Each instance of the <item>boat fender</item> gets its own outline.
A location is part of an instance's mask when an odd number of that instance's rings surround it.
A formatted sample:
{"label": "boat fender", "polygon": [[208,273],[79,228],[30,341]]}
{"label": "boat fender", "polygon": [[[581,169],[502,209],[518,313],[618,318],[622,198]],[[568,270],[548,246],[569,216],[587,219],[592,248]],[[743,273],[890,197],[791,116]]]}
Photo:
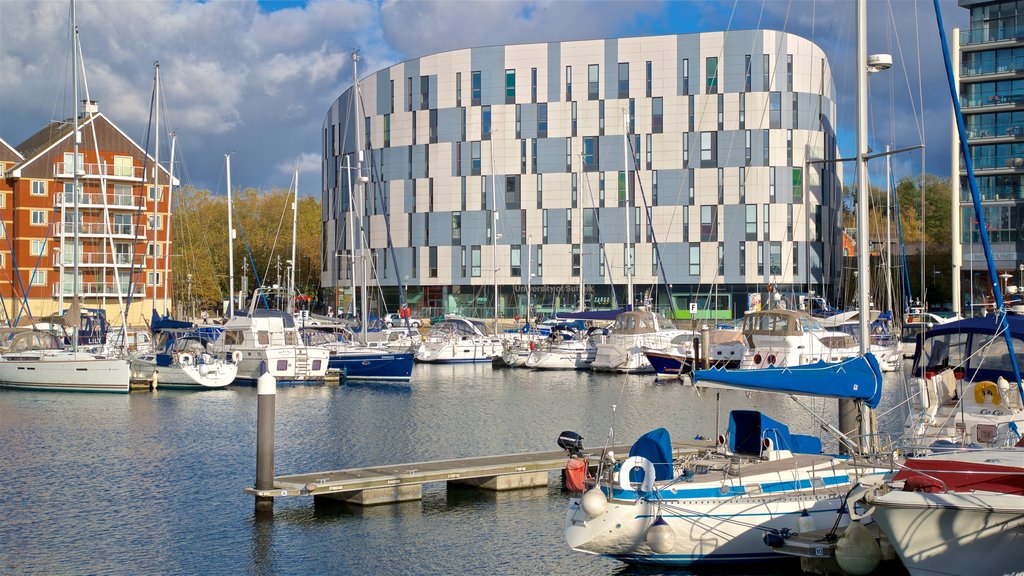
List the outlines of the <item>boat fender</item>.
{"label": "boat fender", "polygon": [[607,507],[607,498],[600,488],[595,487],[586,492],[581,499],[581,505],[584,511],[591,517],[595,518],[604,513]]}
{"label": "boat fender", "polygon": [[666,554],[672,551],[674,545],[675,535],[673,530],[660,514],[646,531],[646,541],[651,550],[658,554]]}
{"label": "boat fender", "polygon": [[189,353],[181,353],[178,359],[179,363],[184,366],[190,366],[193,362],[193,356]]}
{"label": "boat fender", "polygon": [[983,381],[976,384],[974,392],[976,402],[979,404],[984,404],[986,394],[991,394],[993,405],[1000,405],[1002,401],[999,390],[995,383],[991,381]]}
{"label": "boat fender", "polygon": [[771,354],[767,356],[766,361],[767,365],[772,366],[776,364],[777,357],[773,354]]}
{"label": "boat fender", "polygon": [[241,352],[237,350],[236,350],[231,353],[231,359],[233,363],[237,364],[241,362],[243,357]]}
{"label": "boat fender", "polygon": [[754,364],[760,367],[762,363],[763,358],[760,353],[756,353],[753,359]]}
{"label": "boat fender", "polygon": [[846,528],[836,545],[835,558],[840,568],[848,574],[855,576],[860,576],[872,573],[877,567],[881,559],[881,552],[878,543],[863,524],[859,521],[852,521]]}
{"label": "boat fender", "polygon": [[[648,492],[653,491],[655,480],[655,471],[653,463],[643,456],[631,456],[622,463],[619,472],[619,485],[622,490],[627,491],[633,491],[639,489],[639,491]],[[636,468],[640,468],[643,472],[643,478],[638,487],[630,481],[630,472]]]}
{"label": "boat fender", "polygon": [[209,374],[209,366],[206,364],[200,364],[199,367],[198,371],[200,376],[204,378],[208,376]]}

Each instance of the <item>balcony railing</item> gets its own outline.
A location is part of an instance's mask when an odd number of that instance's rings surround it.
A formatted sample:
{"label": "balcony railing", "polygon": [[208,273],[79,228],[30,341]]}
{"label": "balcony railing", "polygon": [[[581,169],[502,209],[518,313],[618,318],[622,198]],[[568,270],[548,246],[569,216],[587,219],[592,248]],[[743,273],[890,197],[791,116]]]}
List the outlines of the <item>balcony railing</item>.
{"label": "balcony railing", "polygon": [[972,156],[972,162],[974,169],[979,170],[1008,169],[1019,169],[1024,168],[1024,155],[1020,154],[1006,153],[1008,154],[982,155]]}
{"label": "balcony railing", "polygon": [[[79,295],[89,297],[112,296],[116,297],[118,295],[117,284],[114,282],[79,282],[78,289]],[[67,281],[59,283],[52,284],[52,291],[53,297],[60,297],[62,289],[64,297],[71,297],[75,295],[73,281]],[[130,290],[132,295],[143,296],[145,293],[145,287],[142,282],[135,281],[134,288]],[[127,281],[121,283],[120,288],[120,296],[128,296],[131,283]]]}
{"label": "balcony railing", "polygon": [[979,44],[1009,40],[1024,39],[1024,27],[1013,26],[1002,27],[961,31],[961,44],[966,45]]}
{"label": "balcony railing", "polygon": [[[82,266],[111,266],[115,265],[128,267],[132,265],[132,254],[111,254],[104,252],[86,252],[78,255],[78,264]],[[64,266],[69,267],[75,264],[74,254],[70,251],[62,257],[56,253],[53,258],[53,265],[59,268],[62,259]],[[142,263],[141,253],[134,263],[138,265]]]}
{"label": "balcony railing", "polygon": [[996,106],[1010,104],[1024,103],[1024,94],[994,94],[996,95],[969,96],[962,99],[962,104],[964,107],[975,108]]}
{"label": "balcony railing", "polygon": [[995,122],[981,123],[974,125],[968,125],[966,129],[968,138],[988,138],[1012,136],[1013,137],[1024,136],[1024,122],[1019,121],[1017,122]]}
{"label": "balcony railing", "polygon": [[1006,73],[1010,73],[1024,71],[1024,58],[1008,56],[1007,57],[997,58],[993,61],[981,62],[962,66],[962,77],[973,77],[987,75]]}
{"label": "balcony railing", "polygon": [[[1016,185],[992,186],[979,186],[978,191],[980,196],[983,201],[1005,200],[1017,200],[1024,199],[1024,187],[1018,184]],[[961,202],[971,202],[971,197],[970,190],[961,186]]]}
{"label": "balcony railing", "polygon": [[[79,178],[98,178],[103,177],[114,180],[125,180],[142,181],[145,174],[144,168],[140,166],[122,167],[115,168],[115,166],[108,164],[84,164],[80,166]],[[70,179],[74,177],[73,170],[75,165],[71,162],[56,162],[54,165],[54,177]]]}
{"label": "balcony railing", "polygon": [[[109,225],[109,234],[116,237],[134,237],[145,238],[147,234],[146,226],[142,225],[122,224],[115,223]],[[79,231],[79,235],[95,235],[104,236],[108,234],[107,225],[101,222],[84,222],[80,224]],[[57,235],[74,236],[74,222],[65,222],[63,226],[59,224],[54,224]]]}
{"label": "balcony railing", "polygon": [[[146,204],[146,199],[142,196],[138,196],[119,194],[106,195],[106,206],[112,208],[145,208]],[[100,208],[104,207],[104,194],[100,193],[83,193],[78,194],[78,202],[80,208]],[[69,208],[74,205],[75,195],[71,194],[57,193],[54,197],[54,207],[60,207],[63,201],[65,207]]]}

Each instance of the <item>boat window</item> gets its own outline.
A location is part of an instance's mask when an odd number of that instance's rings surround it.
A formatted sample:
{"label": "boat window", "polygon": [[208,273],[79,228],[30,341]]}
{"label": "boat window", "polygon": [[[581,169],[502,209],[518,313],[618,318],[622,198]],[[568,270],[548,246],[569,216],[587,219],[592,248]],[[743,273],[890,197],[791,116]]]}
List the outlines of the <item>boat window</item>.
{"label": "boat window", "polygon": [[[920,369],[931,371],[943,368],[955,368],[964,366],[967,339],[968,333],[952,333],[926,337],[923,348],[918,357],[914,369],[914,374],[920,374]],[[990,340],[991,336],[983,336],[982,337]]]}
{"label": "boat window", "polygon": [[284,334],[285,344],[288,345],[298,345],[298,344],[295,332],[290,331],[286,331]]}
{"label": "boat window", "polygon": [[800,318],[800,324],[802,331],[809,331],[824,330],[823,326],[818,320],[810,318]]}
{"label": "boat window", "polygon": [[243,345],[245,340],[243,332],[236,330],[226,330],[224,333],[224,345]]}
{"label": "boat window", "polygon": [[263,346],[266,346],[270,344],[270,335],[268,331],[261,331],[263,330],[257,332],[258,343]]}
{"label": "boat window", "polygon": [[[979,334],[975,333],[971,341],[971,352],[968,364],[972,369],[992,370],[1012,373],[1013,369],[1005,342],[1005,338],[1001,335],[997,336]],[[1013,345],[1017,358],[1018,367],[1024,367],[1024,342],[1014,337]]]}

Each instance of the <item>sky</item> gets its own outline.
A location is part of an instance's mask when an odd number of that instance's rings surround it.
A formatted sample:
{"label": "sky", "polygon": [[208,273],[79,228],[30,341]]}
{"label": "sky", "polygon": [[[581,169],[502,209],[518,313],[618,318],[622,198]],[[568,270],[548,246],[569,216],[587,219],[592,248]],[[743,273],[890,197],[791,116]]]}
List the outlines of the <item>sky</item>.
{"label": "sky", "polygon": [[[640,0],[632,1],[552,0],[268,0],[254,1],[79,0],[76,10],[89,94],[110,119],[141,145],[151,129],[150,109],[155,62],[159,60],[161,83],[161,134],[176,133],[176,173],[184,183],[222,194],[225,190],[224,154],[231,154],[231,185],[266,189],[288,187],[298,166],[300,194],[320,196],[321,132],[327,109],[352,84],[351,51],[360,50],[360,77],[408,59],[454,49],[492,45],[762,28],[781,30],[808,38],[822,47],[830,60],[837,89],[841,156],[853,156],[855,115],[854,4],[851,0]],[[913,146],[925,140],[927,172],[949,177],[951,105],[931,1],[868,0],[869,53],[891,52],[895,64],[890,71],[871,75],[870,146],[875,150]],[[68,0],[0,0],[0,137],[14,147],[51,121],[72,115]],[[953,0],[940,0],[948,36],[954,26],[966,28],[969,13]],[[894,158],[895,177],[920,175],[923,155],[918,151]],[[169,158],[167,136],[161,142],[161,160]],[[880,174],[880,161],[871,170]]]}

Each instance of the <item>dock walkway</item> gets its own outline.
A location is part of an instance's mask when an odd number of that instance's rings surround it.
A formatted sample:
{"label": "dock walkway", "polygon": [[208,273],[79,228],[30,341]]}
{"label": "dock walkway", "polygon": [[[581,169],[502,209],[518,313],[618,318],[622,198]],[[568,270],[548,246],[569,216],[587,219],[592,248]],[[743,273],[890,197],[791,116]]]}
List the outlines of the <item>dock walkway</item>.
{"label": "dock walkway", "polygon": [[[366,506],[401,502],[422,499],[422,484],[441,481],[499,491],[546,486],[549,480],[549,472],[563,469],[567,458],[564,450],[455,459],[275,476],[273,490],[245,488],[244,492],[254,496],[268,498],[294,496],[312,496],[316,499],[325,498]],[[673,442],[673,452],[676,457],[710,447],[710,443],[698,441]],[[630,445],[611,447],[618,459],[622,459],[629,453]],[[592,461],[601,455],[599,451],[591,450]]]}

